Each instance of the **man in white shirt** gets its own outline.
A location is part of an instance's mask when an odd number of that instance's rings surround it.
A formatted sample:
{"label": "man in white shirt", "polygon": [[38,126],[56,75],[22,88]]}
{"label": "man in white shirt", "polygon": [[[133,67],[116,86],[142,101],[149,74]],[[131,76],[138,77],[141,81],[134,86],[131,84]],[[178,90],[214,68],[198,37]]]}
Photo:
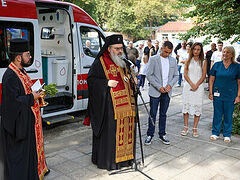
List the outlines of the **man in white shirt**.
{"label": "man in white shirt", "polygon": [[161,48],[161,53],[150,57],[146,76],[150,84],[149,90],[150,102],[150,116],[148,120],[148,124],[147,137],[145,141],[145,145],[150,145],[153,135],[154,137],[156,117],[159,105],[160,105],[159,112],[159,139],[165,144],[171,144],[167,137],[165,129],[166,129],[166,114],[168,109],[173,86],[174,86],[178,79],[178,73],[177,68],[176,59],[170,56],[171,52],[172,54],[173,46],[170,41],[165,41]]}
{"label": "man in white shirt", "polygon": [[223,42],[219,41],[218,40],[217,46],[218,44],[218,50],[214,52],[213,53],[211,59],[211,69],[213,65],[213,64],[217,62],[222,61],[222,56]]}
{"label": "man in white shirt", "polygon": [[139,55],[139,56],[136,61],[136,65],[138,69],[138,73],[140,69],[140,66],[144,52],[144,48],[142,47],[144,47],[144,43],[142,41],[139,45],[139,47],[137,48]]}
{"label": "man in white shirt", "polygon": [[183,67],[184,63],[183,63],[186,58],[185,58],[187,53],[186,46],[186,42],[184,39],[181,44],[182,48],[177,51],[177,58],[179,59],[178,66],[179,77],[177,87],[180,87],[181,85],[182,79],[182,75],[181,70]]}

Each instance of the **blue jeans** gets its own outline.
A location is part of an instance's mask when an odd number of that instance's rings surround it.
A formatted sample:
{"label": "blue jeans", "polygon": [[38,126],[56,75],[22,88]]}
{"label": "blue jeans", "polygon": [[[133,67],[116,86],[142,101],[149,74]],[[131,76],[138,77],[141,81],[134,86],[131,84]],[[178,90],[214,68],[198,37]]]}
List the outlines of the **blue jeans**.
{"label": "blue jeans", "polygon": [[226,101],[218,100],[214,99],[213,103],[214,111],[212,129],[212,134],[215,135],[219,136],[221,131],[222,119],[223,115],[224,116],[223,125],[223,136],[226,137],[231,137],[232,128],[233,122],[233,116],[234,104],[235,103]]}
{"label": "blue jeans", "polygon": [[141,60],[136,60],[136,65],[138,69],[138,73],[140,69]]}
{"label": "blue jeans", "polygon": [[179,74],[178,85],[182,86],[181,85],[182,79],[182,74],[180,73],[182,66],[183,65],[178,65],[178,70]]}
{"label": "blue jeans", "polygon": [[146,75],[141,75],[143,74],[139,75],[140,76],[140,80],[138,85],[140,88],[140,86],[144,87],[145,81],[145,79]]}
{"label": "blue jeans", "polygon": [[[152,120],[153,118],[154,124],[156,121],[156,117],[158,109],[158,106],[160,102],[159,113],[159,136],[162,136],[166,134],[165,130],[166,126],[166,115],[169,105],[170,99],[168,95],[168,93],[162,93],[159,98],[151,97],[150,95],[150,113]],[[150,118],[148,120],[148,125],[147,136],[152,136],[153,138],[155,130],[155,126],[152,125],[152,122]]]}

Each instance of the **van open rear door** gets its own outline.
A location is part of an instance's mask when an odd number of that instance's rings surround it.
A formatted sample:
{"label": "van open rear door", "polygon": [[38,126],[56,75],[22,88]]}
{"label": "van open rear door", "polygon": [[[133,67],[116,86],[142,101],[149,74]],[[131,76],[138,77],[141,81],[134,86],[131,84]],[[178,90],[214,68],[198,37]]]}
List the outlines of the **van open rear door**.
{"label": "van open rear door", "polygon": [[50,104],[43,108],[43,117],[55,115],[62,114],[66,111],[72,108],[74,104],[74,89],[73,72],[74,56],[72,38],[73,40],[73,34],[72,30],[73,18],[72,10],[71,6],[67,5],[61,5],[54,3],[44,2],[36,2],[37,13],[40,32],[41,44],[41,54],[42,64],[43,82],[47,85],[51,86],[55,83],[58,93],[54,97],[46,96],[45,100]]}
{"label": "van open rear door", "polygon": [[95,58],[99,52],[104,43],[105,38],[102,32],[98,27],[81,23],[78,23],[77,26],[79,45],[79,50],[80,56],[79,54],[80,59],[80,63],[78,68],[80,69],[79,73],[77,76],[78,83],[77,92],[77,96],[78,100],[82,100],[82,108],[85,109],[87,108],[88,89],[87,82],[87,75],[90,68]]}

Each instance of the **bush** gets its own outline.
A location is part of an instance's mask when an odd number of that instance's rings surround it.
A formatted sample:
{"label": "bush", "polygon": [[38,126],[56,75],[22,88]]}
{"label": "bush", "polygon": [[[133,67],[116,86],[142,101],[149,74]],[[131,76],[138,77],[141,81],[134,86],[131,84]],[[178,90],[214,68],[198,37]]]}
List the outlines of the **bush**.
{"label": "bush", "polygon": [[239,102],[236,106],[235,104],[235,108],[233,114],[233,128],[232,132],[235,134],[236,134],[240,135],[240,104]]}

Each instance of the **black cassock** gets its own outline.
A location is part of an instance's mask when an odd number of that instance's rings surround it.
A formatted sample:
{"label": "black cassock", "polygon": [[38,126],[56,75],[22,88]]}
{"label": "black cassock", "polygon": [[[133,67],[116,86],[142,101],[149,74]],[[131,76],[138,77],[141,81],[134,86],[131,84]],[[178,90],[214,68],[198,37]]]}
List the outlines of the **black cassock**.
{"label": "black cassock", "polygon": [[[20,80],[16,74],[11,69],[7,68],[2,80],[2,92],[1,115],[1,121],[0,134],[1,132],[0,147],[3,155],[5,176],[5,180],[38,180],[39,178],[37,169],[38,165],[36,146],[35,131],[35,118],[31,108],[34,104],[34,98],[32,94],[26,95],[22,84]],[[3,158],[1,156],[0,160]]]}
{"label": "black cassock", "polygon": [[95,60],[90,69],[87,80],[89,93],[89,98],[88,111],[90,118],[93,131],[92,154],[92,162],[97,165],[98,168],[110,170],[118,169],[124,166],[128,166],[132,164],[132,160],[126,161],[115,164],[116,138],[116,121],[114,118],[114,113],[112,101],[110,91],[110,87],[108,87],[108,81],[106,78],[103,68],[99,59],[95,59]]}

